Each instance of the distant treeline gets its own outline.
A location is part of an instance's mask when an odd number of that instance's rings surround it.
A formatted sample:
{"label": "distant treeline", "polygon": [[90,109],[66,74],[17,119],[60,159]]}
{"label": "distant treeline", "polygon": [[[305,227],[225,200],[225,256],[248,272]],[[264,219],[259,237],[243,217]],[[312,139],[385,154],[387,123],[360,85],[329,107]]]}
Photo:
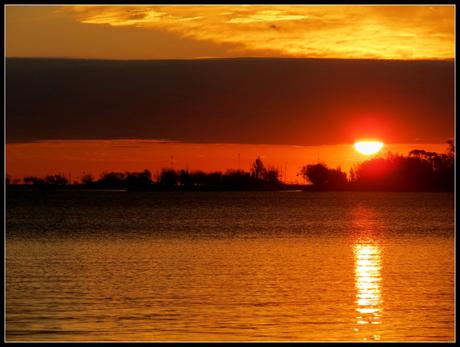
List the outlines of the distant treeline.
{"label": "distant treeline", "polygon": [[363,162],[350,170],[349,176],[339,168],[331,169],[322,163],[304,166],[299,174],[312,183],[314,190],[392,191],[454,191],[454,183],[455,150],[453,141],[448,141],[449,147],[446,153],[442,154],[416,149],[410,151],[408,156],[389,153],[383,158],[374,158]]}
{"label": "distant treeline", "polygon": [[[309,185],[304,186],[304,190],[323,191],[339,191],[343,190],[364,191],[454,191],[454,176],[455,150],[453,141],[448,141],[449,147],[446,153],[440,154],[417,149],[411,150],[407,156],[389,153],[384,158],[374,158],[363,162],[351,169],[348,175],[339,168],[329,168],[323,163],[311,164],[303,166],[298,175],[303,177]],[[100,189],[120,189],[150,191],[173,190],[271,190],[288,189],[296,186],[286,184],[280,181],[280,172],[274,168],[266,168],[261,159],[257,158],[252,165],[249,172],[241,170],[229,170],[225,173],[167,169],[163,169],[156,179],[152,178],[152,174],[148,169],[141,172],[104,172],[98,180],[89,174],[82,176],[81,183],[70,185],[75,188]],[[53,175],[42,178],[31,176],[23,178],[24,184],[33,186],[40,189],[52,189],[69,186],[69,180],[63,175]],[[11,179],[7,175],[6,180],[7,185],[12,184]]]}
{"label": "distant treeline", "polygon": [[[229,170],[224,173],[220,172],[210,172],[167,169],[163,169],[156,179],[153,179],[152,173],[148,169],[141,172],[106,172],[102,173],[99,179],[95,179],[92,175],[88,174],[83,176],[80,184],[72,185],[92,189],[108,189],[151,190],[273,190],[282,189],[283,183],[279,180],[280,175],[278,170],[274,168],[266,168],[261,159],[257,158],[252,165],[249,172],[241,170]],[[69,185],[68,179],[63,175],[52,175],[42,178],[32,176],[24,177],[23,182],[28,185],[43,189],[52,189]],[[11,183],[8,176],[7,184]]]}

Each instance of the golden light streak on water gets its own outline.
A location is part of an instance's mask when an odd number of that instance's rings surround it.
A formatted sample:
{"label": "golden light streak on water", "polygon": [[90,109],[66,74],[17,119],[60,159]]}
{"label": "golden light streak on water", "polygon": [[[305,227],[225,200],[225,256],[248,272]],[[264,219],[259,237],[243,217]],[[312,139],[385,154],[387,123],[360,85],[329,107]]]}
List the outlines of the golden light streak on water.
{"label": "golden light streak on water", "polygon": [[381,337],[378,331],[374,331],[374,326],[378,326],[382,324],[382,299],[381,288],[382,284],[381,269],[381,250],[379,245],[370,243],[357,243],[354,245],[355,263],[355,276],[356,298],[356,320],[358,327],[354,330],[363,335],[362,340],[380,340]]}

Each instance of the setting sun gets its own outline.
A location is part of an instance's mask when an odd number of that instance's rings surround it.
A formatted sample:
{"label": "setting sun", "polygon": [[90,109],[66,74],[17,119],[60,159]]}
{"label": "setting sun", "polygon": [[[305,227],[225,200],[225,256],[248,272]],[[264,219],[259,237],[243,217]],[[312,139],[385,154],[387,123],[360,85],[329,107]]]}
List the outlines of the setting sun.
{"label": "setting sun", "polygon": [[4,190],[5,214],[4,342],[245,342],[456,342],[455,262],[456,54],[456,6],[432,2],[428,4],[132,4],[4,4],[5,93]]}
{"label": "setting sun", "polygon": [[354,144],[355,149],[360,153],[366,155],[371,155],[377,153],[381,150],[383,146],[383,142],[377,141],[359,141]]}

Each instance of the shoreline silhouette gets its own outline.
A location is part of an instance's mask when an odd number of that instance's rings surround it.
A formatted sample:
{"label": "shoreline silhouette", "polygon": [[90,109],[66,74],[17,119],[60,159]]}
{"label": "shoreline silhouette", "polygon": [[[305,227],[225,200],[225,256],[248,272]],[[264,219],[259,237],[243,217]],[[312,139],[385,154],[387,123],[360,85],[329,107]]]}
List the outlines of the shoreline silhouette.
{"label": "shoreline silhouette", "polygon": [[98,180],[90,174],[84,175],[80,182],[71,182],[65,176],[60,174],[50,175],[43,178],[32,176],[24,177],[22,185],[16,180],[12,180],[10,176],[6,175],[6,185],[8,189],[25,190],[35,189],[40,190],[80,190],[85,189],[102,190],[153,191],[265,191],[288,190],[319,191],[454,191],[455,148],[453,140],[449,140],[447,152],[441,154],[418,149],[411,150],[407,156],[389,152],[382,158],[372,158],[358,164],[355,168],[351,168],[348,175],[339,168],[329,168],[325,163],[309,164],[302,167],[298,175],[305,179],[306,184],[289,184],[281,181],[279,169],[271,167],[266,167],[261,158],[256,158],[249,171],[231,169],[224,172],[217,171],[213,172],[193,171],[182,169],[163,168],[158,176],[154,178],[151,172],[146,169],[140,172],[103,172]]}

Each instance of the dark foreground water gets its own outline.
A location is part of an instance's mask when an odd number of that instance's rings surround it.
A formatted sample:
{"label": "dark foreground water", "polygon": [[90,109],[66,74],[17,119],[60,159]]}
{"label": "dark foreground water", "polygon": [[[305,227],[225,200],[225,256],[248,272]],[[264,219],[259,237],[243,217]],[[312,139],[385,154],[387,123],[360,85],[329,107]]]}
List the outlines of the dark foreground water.
{"label": "dark foreground water", "polygon": [[30,340],[35,341],[147,341],[365,341],[454,341],[454,196],[450,193],[343,193],[253,192],[139,193],[125,192],[9,192],[7,196],[6,247],[6,341]]}

